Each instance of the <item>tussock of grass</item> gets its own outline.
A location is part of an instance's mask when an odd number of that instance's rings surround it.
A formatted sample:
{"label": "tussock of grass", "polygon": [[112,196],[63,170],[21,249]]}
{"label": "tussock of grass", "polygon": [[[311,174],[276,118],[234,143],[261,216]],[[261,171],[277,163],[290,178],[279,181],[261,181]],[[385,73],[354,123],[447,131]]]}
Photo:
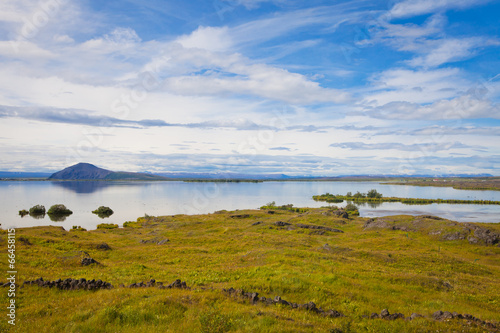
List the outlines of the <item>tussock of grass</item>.
{"label": "tussock of grass", "polygon": [[[19,281],[32,280],[42,276],[46,280],[73,278],[99,279],[110,282],[116,287],[111,290],[87,291],[67,291],[29,286],[19,289],[17,295],[17,327],[8,327],[5,320],[0,321],[0,331],[27,332],[328,332],[417,332],[456,331],[481,332],[485,329],[459,320],[448,322],[433,321],[429,316],[438,309],[470,314],[485,320],[500,321],[500,298],[498,294],[500,279],[500,247],[469,244],[467,240],[445,241],[431,231],[454,232],[455,224],[447,220],[422,219],[406,216],[385,218],[388,224],[408,226],[412,230],[364,229],[367,219],[356,217],[345,220],[327,214],[327,208],[303,211],[277,210],[272,215],[266,210],[253,210],[190,216],[142,217],[136,222],[125,222],[124,228],[71,232],[55,227],[41,227],[17,229],[16,260]],[[278,295],[289,301],[303,304],[311,301],[324,309],[335,309],[345,314],[345,318],[326,318],[313,313],[282,306],[255,304],[223,294],[220,290],[232,287],[273,298]],[[167,284],[179,278],[188,283],[190,290],[147,288],[130,289],[117,286],[153,279]],[[411,321],[370,320],[362,317],[385,308],[408,316],[415,311],[426,318]],[[325,232],[321,235],[294,226],[299,223],[341,229],[344,233]],[[88,255],[102,264],[82,267],[78,260]],[[162,245],[141,240],[165,238],[171,240]],[[97,249],[96,244],[107,243],[112,250],[104,251]],[[279,227],[273,224],[278,221],[288,221],[291,226]],[[7,292],[0,295],[0,301],[7,305]],[[499,224],[482,224],[494,230],[499,230]],[[2,260],[0,269],[7,271],[7,260]],[[7,238],[3,230],[1,239]]]}

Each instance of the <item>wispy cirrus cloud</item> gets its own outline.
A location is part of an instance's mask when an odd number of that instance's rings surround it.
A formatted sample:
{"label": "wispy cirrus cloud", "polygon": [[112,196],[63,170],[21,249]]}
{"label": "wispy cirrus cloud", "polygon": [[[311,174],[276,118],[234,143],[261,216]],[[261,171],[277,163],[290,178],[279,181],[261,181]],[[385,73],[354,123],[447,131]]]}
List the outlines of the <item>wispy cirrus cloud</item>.
{"label": "wispy cirrus cloud", "polygon": [[483,118],[489,118],[500,119],[500,105],[489,100],[478,99],[469,95],[464,95],[459,97],[448,100],[440,100],[428,105],[421,105],[417,103],[403,102],[391,102],[367,111],[371,117],[385,119],[390,119],[413,120],[419,119],[436,120],[462,119]]}
{"label": "wispy cirrus cloud", "polygon": [[471,146],[463,144],[459,142],[435,143],[434,142],[428,143],[405,144],[392,142],[388,143],[374,143],[352,142],[345,142],[341,143],[336,143],[330,144],[330,147],[343,148],[341,149],[364,150],[388,150],[411,151],[417,151],[436,152],[445,150],[456,149],[466,149],[472,148],[477,149],[481,149],[486,148],[481,146]]}
{"label": "wispy cirrus cloud", "polygon": [[391,17],[398,18],[403,18],[416,16],[453,9],[457,9],[461,10],[475,6],[482,5],[492,0],[405,0],[395,4],[391,9],[390,12]]}

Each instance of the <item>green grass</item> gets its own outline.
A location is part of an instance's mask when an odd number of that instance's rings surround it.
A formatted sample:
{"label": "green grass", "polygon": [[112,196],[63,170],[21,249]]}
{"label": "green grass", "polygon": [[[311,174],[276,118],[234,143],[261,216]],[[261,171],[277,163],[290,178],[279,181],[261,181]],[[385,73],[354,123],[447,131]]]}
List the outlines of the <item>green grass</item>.
{"label": "green grass", "polygon": [[[416,231],[363,229],[366,219],[357,217],[345,220],[325,214],[328,209],[308,209],[300,212],[276,209],[273,214],[259,210],[247,210],[190,216],[142,217],[122,228],[69,232],[59,227],[35,227],[16,230],[16,266],[19,281],[32,280],[42,276],[46,280],[73,278],[99,279],[113,283],[115,289],[94,291],[69,291],[27,286],[17,291],[17,325],[9,328],[5,318],[0,321],[0,331],[27,332],[327,332],[335,329],[347,332],[484,332],[484,327],[468,326],[466,321],[437,322],[429,316],[438,310],[468,313],[484,320],[500,321],[500,247],[469,244],[466,240],[443,241],[431,232],[440,229],[446,232],[455,230],[449,221],[429,220]],[[324,309],[335,309],[346,314],[345,318],[327,318],[302,310],[276,305],[252,304],[246,300],[224,294],[221,289],[230,287],[258,293],[262,296],[273,298],[278,295],[289,302],[306,303],[311,301]],[[147,288],[131,289],[117,286],[153,279],[167,284],[179,278],[187,283],[191,290]],[[385,309],[409,315],[415,311],[427,317],[414,321],[365,320],[362,316]],[[293,228],[296,223],[314,224],[340,229],[345,233],[326,232],[322,235],[312,233],[309,229]],[[7,234],[2,230],[2,249],[0,269],[7,271]],[[81,267],[80,260],[85,252],[101,264]],[[390,220],[401,224],[414,225],[415,217],[399,216]],[[144,240],[167,238],[171,241],[162,245],[140,242]],[[288,221],[292,227],[279,228],[273,224],[277,221]],[[6,288],[0,296],[0,303],[8,304]],[[100,250],[96,247],[104,241],[112,250]],[[498,232],[500,224],[482,224]],[[252,225],[256,220],[264,223]]]}
{"label": "green grass", "polygon": [[318,195],[313,196],[313,200],[318,201],[322,201],[332,203],[339,203],[344,201],[361,202],[377,203],[388,202],[400,202],[404,204],[411,205],[420,205],[436,203],[439,204],[468,204],[491,205],[500,205],[500,201],[482,200],[471,200],[449,199],[434,199],[412,198],[386,197],[373,197],[346,195],[335,195],[327,193],[326,194]]}

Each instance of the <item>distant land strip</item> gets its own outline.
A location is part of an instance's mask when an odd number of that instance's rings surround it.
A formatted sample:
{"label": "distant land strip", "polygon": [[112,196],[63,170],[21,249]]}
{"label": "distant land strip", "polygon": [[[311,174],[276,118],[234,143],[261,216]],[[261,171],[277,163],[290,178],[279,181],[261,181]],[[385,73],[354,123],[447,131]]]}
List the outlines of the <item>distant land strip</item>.
{"label": "distant land strip", "polygon": [[436,203],[441,204],[469,204],[492,205],[500,205],[500,201],[480,200],[470,200],[448,199],[433,199],[411,198],[385,197],[378,198],[362,197],[358,197],[342,195],[335,195],[326,193],[326,194],[313,196],[313,200],[318,201],[322,201],[330,203],[339,203],[344,201],[361,202],[400,202],[404,204],[410,205],[414,204],[419,205]]}
{"label": "distant land strip", "polygon": [[491,190],[500,191],[500,180],[484,181],[451,181],[419,181],[397,182],[385,182],[380,184],[391,185],[399,185],[420,186],[443,187],[451,187],[455,189],[468,190]]}

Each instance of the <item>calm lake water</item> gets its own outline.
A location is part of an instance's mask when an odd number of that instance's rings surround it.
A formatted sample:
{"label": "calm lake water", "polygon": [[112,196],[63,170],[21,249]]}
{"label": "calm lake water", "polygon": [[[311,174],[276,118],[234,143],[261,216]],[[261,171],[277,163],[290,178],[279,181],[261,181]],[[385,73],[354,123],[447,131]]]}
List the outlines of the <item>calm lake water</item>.
{"label": "calm lake water", "polygon": [[[181,214],[202,214],[224,209],[229,210],[252,208],[257,208],[274,200],[277,205],[292,204],[297,207],[319,207],[329,205],[324,202],[315,202],[311,196],[324,193],[341,194],[358,191],[363,192],[374,189],[386,196],[421,198],[462,199],[500,200],[500,191],[481,191],[457,190],[450,188],[404,186],[396,185],[383,185],[376,182],[274,182],[252,183],[202,183],[173,181],[169,182],[106,182],[76,181],[60,182],[38,181],[0,181],[0,218],[1,228],[52,225],[62,226],[67,230],[76,225],[89,229],[95,229],[98,223],[115,223],[121,226],[126,221],[133,221],[146,214],[155,216]],[[417,215],[430,214],[462,222],[500,222],[500,206],[496,205],[404,205],[400,203],[384,203],[376,205],[359,204],[361,216],[370,217],[403,214]],[[29,216],[22,218],[17,214],[20,209],[28,209],[37,204],[44,205],[47,209],[54,204],[64,204],[74,213],[62,222],[52,222],[47,215],[42,219],[35,219]],[[101,219],[90,212],[102,205],[111,207],[115,213],[109,218]]]}

